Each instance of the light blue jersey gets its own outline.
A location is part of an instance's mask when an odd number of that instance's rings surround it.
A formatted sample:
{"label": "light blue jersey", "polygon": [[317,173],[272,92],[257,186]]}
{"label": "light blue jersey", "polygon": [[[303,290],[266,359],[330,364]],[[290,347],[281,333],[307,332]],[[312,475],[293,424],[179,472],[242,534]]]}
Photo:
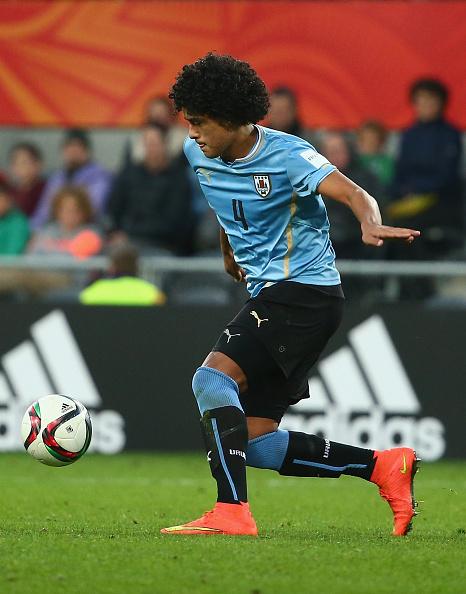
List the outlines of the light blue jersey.
{"label": "light blue jersey", "polygon": [[197,175],[205,197],[227,235],[236,261],[246,272],[247,288],[254,298],[266,284],[286,280],[309,284],[330,286],[340,284],[340,277],[335,265],[335,254],[329,238],[329,222],[322,198],[316,191],[320,182],[336,169],[307,142],[295,136],[256,125],[258,133],[257,142],[248,155],[231,163],[227,163],[220,158],[208,159],[202,152],[194,140],[186,139],[184,148],[186,156]]}

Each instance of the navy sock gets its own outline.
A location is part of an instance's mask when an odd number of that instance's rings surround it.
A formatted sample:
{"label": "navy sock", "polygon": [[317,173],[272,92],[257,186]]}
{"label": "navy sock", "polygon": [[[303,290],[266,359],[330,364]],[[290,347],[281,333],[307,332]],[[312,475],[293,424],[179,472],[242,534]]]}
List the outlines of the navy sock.
{"label": "navy sock", "polygon": [[338,478],[342,474],[356,476],[369,481],[375,464],[373,450],[355,447],[327,440],[314,435],[290,431],[288,446],[283,462],[279,470],[280,474],[290,476]]}
{"label": "navy sock", "polygon": [[206,411],[201,420],[201,427],[212,475],[217,482],[218,496],[217,501],[225,503],[238,503],[247,501],[246,462],[246,452],[248,437],[248,433],[245,415],[240,409],[234,406],[228,406]]}

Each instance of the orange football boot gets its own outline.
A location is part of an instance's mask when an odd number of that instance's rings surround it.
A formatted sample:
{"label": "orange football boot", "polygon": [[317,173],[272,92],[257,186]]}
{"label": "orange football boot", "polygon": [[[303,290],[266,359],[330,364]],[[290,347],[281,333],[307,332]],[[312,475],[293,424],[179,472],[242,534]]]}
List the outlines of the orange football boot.
{"label": "orange football boot", "polygon": [[248,503],[233,504],[217,502],[212,510],[207,512],[200,518],[186,524],[165,528],[161,530],[161,534],[180,535],[240,535],[257,536],[258,533],[256,524],[250,512]]}
{"label": "orange football boot", "polygon": [[393,536],[404,536],[412,529],[412,520],[416,513],[417,503],[414,498],[414,489],[413,485],[414,477],[418,469],[418,459],[414,450],[410,448],[395,448],[386,450],[373,452],[376,462],[370,480],[378,486],[381,497],[387,501],[394,515],[394,521]]}

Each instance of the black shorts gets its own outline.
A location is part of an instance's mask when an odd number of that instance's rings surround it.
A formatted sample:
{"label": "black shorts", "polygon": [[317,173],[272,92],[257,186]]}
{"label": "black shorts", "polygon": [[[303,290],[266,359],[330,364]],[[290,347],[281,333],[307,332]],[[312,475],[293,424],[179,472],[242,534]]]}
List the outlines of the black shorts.
{"label": "black shorts", "polygon": [[248,391],[240,394],[240,401],[247,416],[270,418],[279,422],[289,406],[309,397],[308,378],[309,370],[315,364],[330,338],[339,326],[343,312],[344,296],[340,286],[320,287],[288,281],[282,281],[262,290],[257,297],[249,299],[237,315],[228,325],[211,350],[223,353],[235,361],[247,376]]}

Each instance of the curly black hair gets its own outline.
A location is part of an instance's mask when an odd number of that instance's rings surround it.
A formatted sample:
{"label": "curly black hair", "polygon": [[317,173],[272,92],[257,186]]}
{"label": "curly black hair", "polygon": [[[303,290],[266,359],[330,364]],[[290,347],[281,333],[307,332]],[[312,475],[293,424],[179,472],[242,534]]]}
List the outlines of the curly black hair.
{"label": "curly black hair", "polygon": [[192,114],[208,116],[218,121],[224,122],[236,127],[250,123],[255,123],[266,116],[269,106],[269,99],[267,90],[264,83],[248,63],[239,60],[227,55],[220,55],[211,52],[193,63],[184,66],[178,76],[169,94],[177,111],[185,109]]}

